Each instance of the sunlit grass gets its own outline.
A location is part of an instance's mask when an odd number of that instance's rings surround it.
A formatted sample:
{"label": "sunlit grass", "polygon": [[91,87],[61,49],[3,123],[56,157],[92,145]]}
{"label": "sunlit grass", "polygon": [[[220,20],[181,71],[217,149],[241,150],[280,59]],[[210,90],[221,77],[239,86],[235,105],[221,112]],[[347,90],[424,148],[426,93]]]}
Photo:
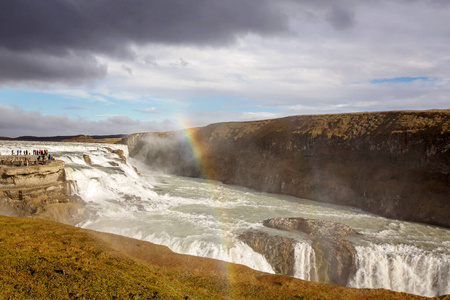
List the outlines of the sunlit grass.
{"label": "sunlit grass", "polygon": [[94,232],[47,220],[28,218],[13,218],[0,216],[0,299],[168,299],[404,299],[415,299],[420,297],[383,290],[361,290],[304,281],[285,276],[271,275],[252,270],[244,266],[225,263],[220,261],[184,255],[175,254],[166,247],[115,235]]}

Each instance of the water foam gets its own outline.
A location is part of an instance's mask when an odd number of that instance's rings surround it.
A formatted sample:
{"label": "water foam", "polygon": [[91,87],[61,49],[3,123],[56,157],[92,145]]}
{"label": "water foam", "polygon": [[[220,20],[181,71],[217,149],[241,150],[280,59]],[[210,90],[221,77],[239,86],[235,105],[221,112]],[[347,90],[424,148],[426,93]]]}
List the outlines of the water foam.
{"label": "water foam", "polygon": [[403,244],[396,245],[388,244],[373,244],[369,246],[359,246],[355,247],[357,251],[356,260],[356,273],[354,277],[350,279],[348,286],[362,288],[384,288],[398,291],[402,291],[431,297],[450,293],[450,255],[438,251],[432,252],[423,250],[417,247]]}
{"label": "water foam", "polygon": [[300,242],[295,245],[294,250],[295,259],[294,272],[294,277],[310,281],[318,281],[318,275],[315,262],[316,261],[315,252],[310,244],[304,242]]}

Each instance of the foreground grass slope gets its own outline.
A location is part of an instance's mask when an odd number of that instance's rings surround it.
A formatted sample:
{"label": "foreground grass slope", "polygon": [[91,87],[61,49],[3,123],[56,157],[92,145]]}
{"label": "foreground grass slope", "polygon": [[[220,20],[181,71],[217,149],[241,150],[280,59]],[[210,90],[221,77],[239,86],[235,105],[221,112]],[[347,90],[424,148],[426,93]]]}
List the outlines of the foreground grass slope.
{"label": "foreground grass slope", "polygon": [[379,289],[377,290],[343,288],[335,285],[314,283],[278,275],[271,275],[253,270],[244,266],[226,263],[215,260],[176,254],[165,247],[129,238],[86,230],[51,221],[31,218],[15,218],[0,216],[0,299],[189,299],[418,299],[422,297]]}

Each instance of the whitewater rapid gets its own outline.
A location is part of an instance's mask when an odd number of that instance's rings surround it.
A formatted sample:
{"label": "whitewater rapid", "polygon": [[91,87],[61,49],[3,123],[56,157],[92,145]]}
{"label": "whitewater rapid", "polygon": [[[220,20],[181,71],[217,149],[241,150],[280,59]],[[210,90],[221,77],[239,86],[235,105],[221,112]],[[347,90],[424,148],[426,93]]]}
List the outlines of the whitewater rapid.
{"label": "whitewater rapid", "polygon": [[[84,199],[91,216],[77,226],[131,237],[167,246],[175,252],[213,258],[246,265],[252,268],[271,273],[275,272],[266,259],[237,238],[239,234],[252,229],[275,233],[262,225],[263,220],[276,217],[301,217],[341,222],[354,228],[360,235],[350,238],[357,251],[355,259],[356,272],[346,285],[361,288],[384,288],[427,296],[450,294],[450,230],[433,226],[388,219],[363,212],[357,209],[320,203],[287,196],[261,193],[238,187],[224,185],[218,182],[166,175],[147,169],[145,165],[128,157],[128,148],[124,145],[74,143],[24,142],[1,141],[0,153],[7,154],[14,150],[48,149],[50,153],[66,163],[66,178],[72,182],[72,192]],[[315,254],[308,240],[298,236],[295,251],[294,276],[306,280],[314,280],[318,278],[315,262]],[[124,150],[127,162],[123,163],[117,155],[106,148]],[[86,164],[83,155],[89,155],[93,166]],[[133,166],[138,167],[138,174]]]}

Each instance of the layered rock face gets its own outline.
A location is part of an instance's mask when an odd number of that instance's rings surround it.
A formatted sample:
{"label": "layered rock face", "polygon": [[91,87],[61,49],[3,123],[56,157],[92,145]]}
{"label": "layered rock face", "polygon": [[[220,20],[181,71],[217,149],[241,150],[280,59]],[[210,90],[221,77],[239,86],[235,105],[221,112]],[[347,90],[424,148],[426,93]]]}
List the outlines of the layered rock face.
{"label": "layered rock face", "polygon": [[267,192],[278,193],[330,203],[352,206],[387,217],[450,227],[450,200],[450,110],[416,112],[386,112],[306,116],[297,116],[263,121],[213,124],[205,127],[192,129],[187,132],[195,149],[195,157],[191,151],[192,145],[178,133],[150,134],[137,134],[129,136],[124,142],[128,144],[131,156],[143,159],[152,167],[174,174],[186,176],[204,177]]}
{"label": "layered rock face", "polygon": [[350,276],[354,271],[354,264],[353,259],[356,251],[352,244],[347,240],[346,236],[358,234],[350,227],[344,224],[330,221],[317,220],[300,218],[276,218],[263,221],[263,226],[289,231],[297,231],[306,233],[312,241],[312,246],[316,255],[316,264],[320,282],[329,282],[345,286]]}
{"label": "layered rock face", "polygon": [[68,196],[69,192],[69,188],[65,178],[64,161],[53,161],[47,165],[27,166],[19,166],[15,167],[7,166],[0,166],[0,213],[13,216],[38,216],[50,218],[71,223],[84,212],[81,204],[82,200]]}
{"label": "layered rock face", "polygon": [[295,242],[292,238],[277,236],[272,236],[264,232],[254,231],[249,231],[240,235],[239,238],[252,248],[254,251],[263,255],[272,267],[276,274],[283,274],[293,276],[294,274],[295,257],[294,248]]}
{"label": "layered rock face", "polygon": [[[347,236],[357,234],[357,232],[347,225],[335,222],[300,218],[276,218],[263,221],[264,226],[281,230],[293,232],[301,232],[307,234],[315,253],[317,274],[318,278],[313,279],[322,282],[334,283],[345,287],[349,278],[355,272],[354,259],[356,251],[353,245],[347,240]],[[292,238],[277,236],[273,236],[261,231],[248,231],[238,237],[247,244],[255,251],[263,255],[272,266],[275,272],[292,276],[294,272],[293,267],[295,263],[294,248],[296,241]]]}

